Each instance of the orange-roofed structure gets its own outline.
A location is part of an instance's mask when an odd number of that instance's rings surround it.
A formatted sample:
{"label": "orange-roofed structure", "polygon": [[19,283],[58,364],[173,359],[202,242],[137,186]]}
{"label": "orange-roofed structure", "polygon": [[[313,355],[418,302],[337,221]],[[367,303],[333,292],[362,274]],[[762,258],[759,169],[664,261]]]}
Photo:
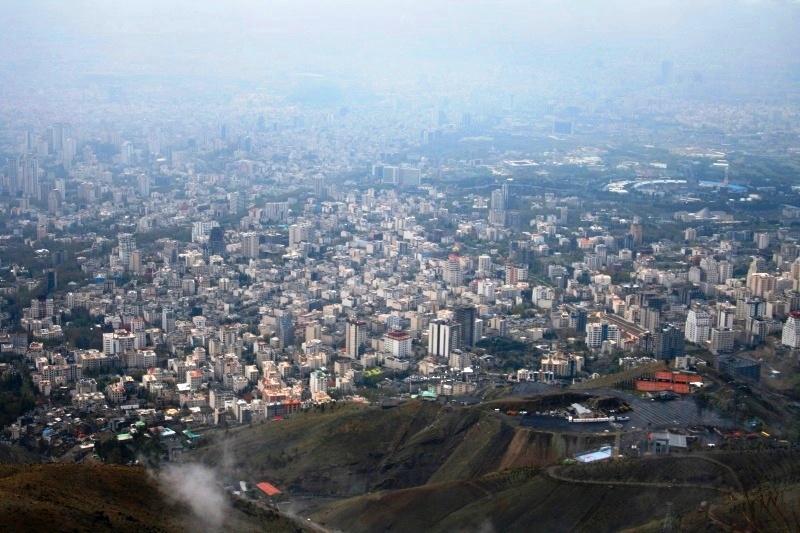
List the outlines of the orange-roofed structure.
{"label": "orange-roofed structure", "polygon": [[260,490],[268,496],[273,497],[282,494],[282,492],[270,483],[266,482],[261,482],[256,485],[259,490]]}

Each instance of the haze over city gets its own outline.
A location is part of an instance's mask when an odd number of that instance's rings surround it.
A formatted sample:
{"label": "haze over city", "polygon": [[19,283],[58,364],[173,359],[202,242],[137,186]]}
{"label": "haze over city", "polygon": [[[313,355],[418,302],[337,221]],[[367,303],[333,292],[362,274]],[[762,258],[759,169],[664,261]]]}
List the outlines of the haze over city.
{"label": "haze over city", "polygon": [[133,531],[796,531],[800,497],[800,2],[784,0],[569,1],[139,1],[36,0],[5,5],[0,25],[0,502],[0,518],[8,530]]}

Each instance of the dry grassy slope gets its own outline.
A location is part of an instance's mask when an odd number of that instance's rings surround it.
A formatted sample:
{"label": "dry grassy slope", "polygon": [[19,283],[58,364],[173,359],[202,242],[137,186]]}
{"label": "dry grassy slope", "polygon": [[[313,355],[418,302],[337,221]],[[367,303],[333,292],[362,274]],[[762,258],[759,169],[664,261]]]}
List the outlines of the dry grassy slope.
{"label": "dry grassy slope", "polygon": [[436,442],[429,442],[424,448],[427,453],[406,457],[408,464],[396,460],[404,444],[435,421],[441,410],[441,406],[419,402],[412,402],[393,409],[383,410],[379,408],[348,405],[321,413],[306,413],[278,422],[271,422],[225,434],[217,434],[210,445],[188,455],[188,459],[218,465],[230,465],[232,474],[244,475],[246,479],[262,476],[277,482],[280,486],[299,489],[315,493],[346,495],[363,493],[382,481],[393,479],[393,470],[403,471],[403,477],[396,482],[411,486],[424,483],[430,475],[428,463],[434,460],[438,446]]}
{"label": "dry grassy slope", "polygon": [[0,464],[31,464],[40,463],[41,461],[40,457],[34,453],[27,450],[19,446],[3,444],[0,444]]}
{"label": "dry grassy slope", "polygon": [[502,469],[552,464],[566,456],[598,445],[602,441],[592,437],[533,432],[508,426],[492,409],[442,406],[437,404],[413,401],[389,410],[348,406],[330,412],[303,414],[281,422],[264,424],[218,436],[216,442],[189,455],[188,459],[217,465],[224,464],[232,457],[232,476],[246,476],[240,479],[267,478],[283,487],[324,495],[355,496],[371,491],[407,488],[426,484],[474,478]]}
{"label": "dry grassy slope", "polygon": [[165,520],[161,508],[161,497],[142,469],[123,467],[92,467],[62,464],[47,464],[27,466],[0,466],[0,522],[13,531],[67,531],[110,530],[114,529],[148,531],[179,531],[178,523]]}
{"label": "dry grassy slope", "polygon": [[[0,523],[5,531],[25,532],[58,531],[126,531],[150,532],[206,531],[203,520],[192,515],[186,507],[166,501],[150,476],[140,467],[102,466],[95,467],[69,464],[43,464],[18,466],[0,465]],[[226,522],[238,531],[261,531],[267,523],[270,531],[296,531],[295,526],[289,521],[269,512],[246,505],[228,511]]]}
{"label": "dry grassy slope", "polygon": [[715,498],[719,495],[711,490],[684,488],[680,489],[593,485],[565,483],[540,476],[508,483],[497,483],[498,476],[430,485],[416,488],[382,492],[333,503],[312,515],[315,521],[349,532],[396,531],[457,531],[516,532],[542,531],[555,532],[577,531],[594,532],[615,531],[640,525],[664,516],[664,501],[673,501],[675,513],[690,513],[695,511],[698,502]]}
{"label": "dry grassy slope", "polygon": [[[628,530],[641,533],[659,530],[667,509],[666,502],[671,502],[677,531],[729,531],[725,524],[748,531],[748,523],[756,523],[760,531],[799,531],[800,525],[800,453],[787,450],[769,450],[764,452],[698,454],[656,457],[641,460],[558,468],[558,475],[577,480],[589,480],[593,483],[561,481],[535,473],[533,469],[517,469],[470,480],[453,481],[394,491],[385,491],[329,504],[314,514],[314,520],[348,532],[392,530],[403,531],[578,531],[595,532]],[[740,488],[740,483],[747,488],[747,500],[740,491],[732,495],[714,488]],[[636,482],[635,486],[624,484],[631,481]],[[647,487],[637,483],[653,483]]]}
{"label": "dry grassy slope", "polygon": [[583,451],[589,450],[608,443],[608,437],[588,434],[566,434],[518,430],[505,452],[499,465],[500,470],[524,466],[547,466]]}

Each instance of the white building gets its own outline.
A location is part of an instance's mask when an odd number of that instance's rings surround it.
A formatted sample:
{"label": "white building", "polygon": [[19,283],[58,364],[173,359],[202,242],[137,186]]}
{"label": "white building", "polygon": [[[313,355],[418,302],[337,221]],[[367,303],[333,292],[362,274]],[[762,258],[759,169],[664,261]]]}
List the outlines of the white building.
{"label": "white building", "polygon": [[459,257],[455,255],[451,255],[445,265],[443,273],[443,281],[450,286],[459,286],[463,284],[463,274],[460,263]]}
{"label": "white building", "polygon": [[241,253],[244,257],[257,259],[259,256],[259,235],[255,232],[248,232],[241,235]]}
{"label": "white building", "polygon": [[710,346],[711,352],[715,354],[728,353],[733,352],[734,347],[735,333],[731,328],[721,328],[717,327],[711,329]]}
{"label": "white building", "polygon": [[188,384],[191,391],[198,391],[202,383],[202,373],[198,370],[190,370],[186,372],[186,384]]}
{"label": "white building", "polygon": [[548,309],[552,307],[555,299],[555,292],[552,288],[544,286],[535,286],[532,291],[532,303],[538,307]]}
{"label": "white building", "polygon": [[119,264],[128,270],[132,253],[136,250],[136,243],[133,234],[121,233],[117,235],[119,244],[118,249]]}
{"label": "white building", "polygon": [[197,221],[193,223],[192,228],[191,239],[193,243],[203,242],[207,240],[209,234],[212,228],[220,226],[217,221]]}
{"label": "white building", "polygon": [[794,348],[800,347],[800,312],[791,312],[784,325],[782,335],[782,344],[789,347]]}
{"label": "white building", "polygon": [[310,374],[309,381],[309,389],[312,394],[316,392],[327,392],[328,384],[328,377],[325,373],[320,370],[316,370]]}
{"label": "white building", "polygon": [[345,355],[350,358],[357,359],[362,347],[366,342],[367,325],[365,321],[357,320],[348,320],[346,324]]}
{"label": "white building", "polygon": [[704,311],[694,310],[690,310],[687,315],[685,326],[685,339],[690,342],[698,344],[705,343],[709,338],[711,328],[713,324],[712,317]]}
{"label": "white building", "polygon": [[587,323],[586,328],[586,343],[588,348],[600,348],[605,340],[607,340],[619,343],[621,336],[618,326],[603,321],[598,323]]}
{"label": "white building", "polygon": [[428,352],[431,355],[435,355],[445,357],[449,357],[452,348],[457,345],[457,336],[461,327],[457,324],[442,320],[433,320],[429,325]]}
{"label": "white building", "polygon": [[465,368],[470,366],[471,361],[469,353],[458,350],[454,350],[450,353],[448,362],[451,369],[463,370]]}
{"label": "white building", "polygon": [[410,357],[411,353],[412,340],[409,333],[402,331],[392,331],[384,334],[384,344],[385,350],[391,353],[393,357],[404,358]]}

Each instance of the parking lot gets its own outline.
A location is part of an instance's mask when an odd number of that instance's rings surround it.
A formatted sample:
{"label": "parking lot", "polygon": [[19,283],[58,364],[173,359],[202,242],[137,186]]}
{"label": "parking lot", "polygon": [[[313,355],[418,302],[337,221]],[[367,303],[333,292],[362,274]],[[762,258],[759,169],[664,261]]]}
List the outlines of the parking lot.
{"label": "parking lot", "polygon": [[[732,425],[732,421],[709,409],[699,409],[693,399],[689,397],[668,401],[655,401],[625,392],[606,389],[584,391],[588,394],[614,396],[630,405],[633,409],[623,414],[631,419],[622,423],[622,430],[626,432],[643,430],[648,431],[672,429],[686,429],[687,427],[700,426],[728,427]],[[603,432],[610,428],[608,423],[571,423],[562,417],[531,413],[520,419],[520,426],[555,431],[586,432]]]}

